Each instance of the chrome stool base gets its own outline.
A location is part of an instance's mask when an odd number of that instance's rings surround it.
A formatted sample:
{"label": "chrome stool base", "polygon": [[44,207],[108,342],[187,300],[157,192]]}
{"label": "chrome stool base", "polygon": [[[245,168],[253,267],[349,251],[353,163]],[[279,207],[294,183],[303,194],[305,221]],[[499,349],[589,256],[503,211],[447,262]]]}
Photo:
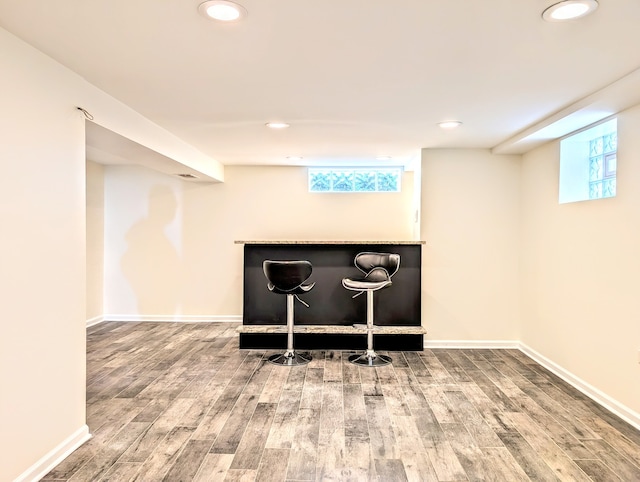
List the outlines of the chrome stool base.
{"label": "chrome stool base", "polygon": [[299,353],[292,351],[288,351],[284,352],[286,353],[273,355],[268,358],[268,361],[273,364],[283,366],[295,366],[304,365],[310,362],[312,359],[311,355],[307,353]]}
{"label": "chrome stool base", "polygon": [[384,355],[380,355],[376,353],[372,350],[367,350],[367,352],[363,354],[359,354],[352,355],[348,357],[349,362],[356,365],[372,367],[380,366],[384,366],[392,363],[391,357]]}

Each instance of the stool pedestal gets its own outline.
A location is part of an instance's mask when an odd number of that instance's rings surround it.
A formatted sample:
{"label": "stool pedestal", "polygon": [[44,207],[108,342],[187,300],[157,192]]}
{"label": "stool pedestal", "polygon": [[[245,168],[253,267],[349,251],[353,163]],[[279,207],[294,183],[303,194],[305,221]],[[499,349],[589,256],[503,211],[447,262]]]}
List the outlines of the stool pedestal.
{"label": "stool pedestal", "polygon": [[303,365],[309,363],[312,359],[310,355],[305,353],[298,353],[294,351],[294,345],[293,341],[294,331],[294,294],[287,294],[287,350],[282,354],[271,355],[267,360],[272,364],[288,366],[294,366]]}
{"label": "stool pedestal", "polygon": [[352,355],[348,358],[349,362],[357,365],[374,367],[377,366],[383,366],[391,363],[392,361],[391,357],[384,355],[380,355],[375,352],[373,348],[373,334],[374,330],[373,319],[373,290],[367,290],[367,348],[365,353]]}

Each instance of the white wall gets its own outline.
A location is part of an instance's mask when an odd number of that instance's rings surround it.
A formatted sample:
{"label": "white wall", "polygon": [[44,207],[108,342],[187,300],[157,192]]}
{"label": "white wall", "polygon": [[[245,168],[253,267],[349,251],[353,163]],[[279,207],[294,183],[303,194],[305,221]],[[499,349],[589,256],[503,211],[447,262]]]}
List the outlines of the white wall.
{"label": "white wall", "polygon": [[638,160],[640,152],[640,106],[618,115],[618,167],[617,194],[615,198],[558,205],[559,142],[553,142],[532,151],[523,156],[522,197],[522,279],[523,327],[521,340],[527,345],[581,379],[636,412],[640,414],[640,366],[638,356],[640,348],[640,306],[639,300],[640,258],[640,164]]}
{"label": "white wall", "polygon": [[182,297],[183,290],[182,207],[178,207],[184,182],[179,179],[138,166],[105,166],[105,314],[137,314],[170,316],[182,313]]}
{"label": "white wall", "polygon": [[[344,193],[324,194],[308,192],[307,169],[299,167],[226,166],[224,184],[190,183],[156,173],[140,167],[108,166],[105,170],[106,228],[105,267],[106,315],[172,315],[177,317],[242,315],[242,289],[243,249],[235,240],[412,240],[413,230],[413,172],[404,172],[401,193]],[[150,216],[150,206],[158,215]]]}
{"label": "white wall", "polygon": [[104,289],[104,170],[102,165],[87,160],[86,165],[86,238],[87,251],[86,256],[86,321],[99,321],[104,313],[103,293]]}
{"label": "white wall", "polygon": [[85,424],[85,197],[84,120],[75,109],[67,71],[0,29],[0,47],[3,65],[0,77],[0,158],[2,162],[0,220],[3,227],[0,242],[2,329],[0,336],[0,452],[0,481],[13,480]]}
{"label": "white wall", "polygon": [[422,153],[422,169],[421,238],[427,242],[423,252],[422,304],[423,324],[427,330],[426,340],[453,341],[519,340],[519,301],[520,156],[500,156],[481,149],[424,149]]}
{"label": "white wall", "polygon": [[421,221],[422,181],[422,166],[421,162],[416,162],[413,171],[413,203],[412,207],[413,223],[413,239],[417,240],[421,240]]}

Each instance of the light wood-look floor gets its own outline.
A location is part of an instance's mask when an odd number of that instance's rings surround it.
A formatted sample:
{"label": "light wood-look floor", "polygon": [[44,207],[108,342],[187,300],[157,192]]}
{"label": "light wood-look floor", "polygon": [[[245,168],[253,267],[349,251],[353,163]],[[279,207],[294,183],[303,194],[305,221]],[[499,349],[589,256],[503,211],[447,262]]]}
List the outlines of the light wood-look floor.
{"label": "light wood-look floor", "polygon": [[391,353],[394,365],[375,369],[357,367],[346,362],[347,352],[315,352],[311,364],[291,369],[264,362],[271,352],[239,350],[235,324],[167,324],[107,322],[90,328],[87,337],[87,417],[93,438],[57,466],[42,480],[97,481],[429,481],[553,481],[613,480],[640,481],[640,433],[516,350],[468,350],[446,349]]}

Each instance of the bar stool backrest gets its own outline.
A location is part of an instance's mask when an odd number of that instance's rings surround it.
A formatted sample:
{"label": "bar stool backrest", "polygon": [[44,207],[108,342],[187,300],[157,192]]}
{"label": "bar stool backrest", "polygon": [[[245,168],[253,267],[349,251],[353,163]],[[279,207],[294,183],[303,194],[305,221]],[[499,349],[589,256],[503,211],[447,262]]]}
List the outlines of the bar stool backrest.
{"label": "bar stool backrest", "polygon": [[274,291],[284,293],[293,292],[307,281],[312,273],[312,265],[309,261],[303,260],[264,260],[263,265],[263,271],[268,281],[276,289],[268,288]]}
{"label": "bar stool backrest", "polygon": [[400,265],[400,255],[393,253],[362,252],[356,255],[354,262],[356,267],[366,275],[366,279],[372,281],[382,281],[390,279],[398,270]]}

